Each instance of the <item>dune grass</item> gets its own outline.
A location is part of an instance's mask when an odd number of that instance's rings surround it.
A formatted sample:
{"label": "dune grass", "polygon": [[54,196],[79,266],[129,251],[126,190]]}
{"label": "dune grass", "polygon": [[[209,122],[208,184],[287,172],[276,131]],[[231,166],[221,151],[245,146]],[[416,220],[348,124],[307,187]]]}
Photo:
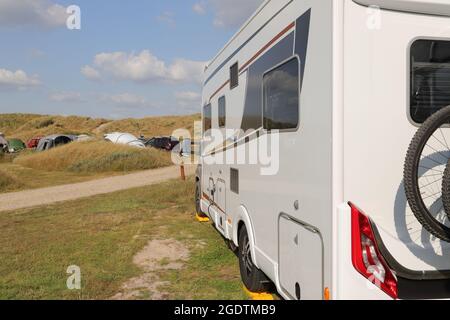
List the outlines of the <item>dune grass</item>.
{"label": "dune grass", "polygon": [[22,184],[17,178],[6,171],[5,171],[0,168],[0,192],[5,192],[15,190],[22,187]]}
{"label": "dune grass", "polygon": [[189,130],[192,134],[194,130],[194,122],[200,120],[200,115],[150,117],[139,119],[108,120],[106,119],[96,119],[88,117],[72,116],[67,117],[63,116],[38,115],[26,114],[0,114],[0,132],[2,132],[8,137],[16,137],[26,142],[30,139],[36,136],[44,136],[52,134],[87,134],[96,136],[102,138],[105,133],[117,132],[128,132],[137,136],[144,135],[147,137],[166,135],[171,135],[174,130],[181,128]]}
{"label": "dune grass", "polygon": [[99,132],[103,133],[114,132],[128,132],[138,136],[143,135],[147,137],[160,136],[168,136],[172,134],[174,130],[182,128],[190,131],[193,136],[194,130],[194,125],[195,121],[199,121],[201,118],[200,113],[195,115],[179,116],[151,117],[140,119],[126,119],[114,121],[104,125]]}
{"label": "dune grass", "polygon": [[0,132],[2,132],[8,137],[15,137],[20,139],[26,141],[36,136],[44,136],[54,134],[75,134],[75,135],[92,133],[95,129],[110,121],[103,119],[95,119],[87,117],[69,116],[70,117],[39,115],[15,114],[0,114]]}
{"label": "dune grass", "polygon": [[[245,299],[239,274],[238,259],[227,249],[223,240],[210,224],[199,224],[194,218],[194,182],[191,178],[185,182],[175,180],[157,185],[88,198],[82,201],[74,201],[38,208],[2,213],[0,217],[0,243],[0,299],[107,299],[119,292],[123,283],[133,277],[141,275],[143,271],[133,264],[133,256],[144,248],[150,240],[173,239],[182,243],[190,249],[190,258],[180,270],[161,270],[158,275],[163,284],[160,289],[168,293],[170,299]],[[66,270],[69,265],[78,265],[81,270],[81,290],[68,290],[66,286],[67,275]]]}
{"label": "dune grass", "polygon": [[90,141],[88,142],[76,142],[44,152],[36,153],[20,156],[14,159],[14,163],[25,167],[48,171],[64,171],[76,173],[128,172],[142,170],[153,169],[172,165],[170,153],[153,149],[142,149],[121,145],[114,144],[103,141]]}

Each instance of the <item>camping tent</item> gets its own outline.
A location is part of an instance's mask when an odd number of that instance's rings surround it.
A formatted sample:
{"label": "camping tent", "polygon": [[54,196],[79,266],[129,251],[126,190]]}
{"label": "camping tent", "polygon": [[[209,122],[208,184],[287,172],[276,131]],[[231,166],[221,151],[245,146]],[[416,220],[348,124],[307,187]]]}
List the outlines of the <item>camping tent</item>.
{"label": "camping tent", "polygon": [[145,148],[145,144],[133,135],[128,133],[124,133],[114,132],[116,133],[111,133],[104,136],[106,140],[110,141],[116,144],[120,144],[132,146],[134,147]]}
{"label": "camping tent", "polygon": [[26,145],[25,144],[22,140],[18,139],[10,139],[8,142],[8,146],[10,154],[11,153],[18,152],[23,150],[26,149]]}
{"label": "camping tent", "polygon": [[70,143],[76,140],[77,140],[77,136],[73,135],[62,135],[56,134],[58,135],[53,135],[45,137],[40,140],[38,145],[36,149],[36,151],[43,151],[47,150],[63,145]]}
{"label": "camping tent", "polygon": [[27,147],[30,149],[34,149],[38,146],[39,142],[42,138],[41,136],[38,136],[34,137],[27,142]]}

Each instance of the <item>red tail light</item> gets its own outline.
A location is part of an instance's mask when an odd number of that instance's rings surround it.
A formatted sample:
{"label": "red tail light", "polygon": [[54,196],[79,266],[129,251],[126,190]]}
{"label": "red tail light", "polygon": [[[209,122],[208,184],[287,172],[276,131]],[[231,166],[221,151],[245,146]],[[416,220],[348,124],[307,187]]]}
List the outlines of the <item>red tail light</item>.
{"label": "red tail light", "polygon": [[352,262],[357,271],[391,297],[397,300],[398,296],[397,280],[392,271],[386,263],[378,248],[369,218],[364,214],[354,205],[350,204],[352,212]]}

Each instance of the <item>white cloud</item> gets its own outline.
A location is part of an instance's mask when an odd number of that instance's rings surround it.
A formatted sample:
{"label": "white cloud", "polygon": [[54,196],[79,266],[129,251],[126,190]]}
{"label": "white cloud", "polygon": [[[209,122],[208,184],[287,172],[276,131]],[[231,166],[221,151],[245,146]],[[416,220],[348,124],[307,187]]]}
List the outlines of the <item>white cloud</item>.
{"label": "white cloud", "polygon": [[33,26],[44,27],[54,27],[65,26],[68,15],[66,12],[66,8],[61,5],[51,2],[48,0],[0,0],[0,26],[13,27]]}
{"label": "white cloud", "polygon": [[204,0],[196,3],[193,8],[194,12],[200,14],[204,14],[208,9],[212,11],[214,15],[214,25],[217,27],[232,28],[236,28],[242,25],[256,10],[265,0],[244,0],[246,1],[238,0]]}
{"label": "white cloud", "polygon": [[175,27],[176,25],[175,15],[173,12],[169,11],[166,11],[161,14],[161,15],[157,17],[157,20],[162,23],[169,25],[171,27]]}
{"label": "white cloud", "polygon": [[97,70],[90,66],[83,66],[81,70],[82,75],[84,75],[87,79],[92,80],[99,80],[101,79],[101,75],[100,74]]}
{"label": "white cloud", "polygon": [[58,102],[77,103],[81,102],[83,101],[80,93],[74,92],[58,92],[50,95],[49,98],[51,101]]}
{"label": "white cloud", "polygon": [[203,74],[206,62],[201,62],[183,59],[179,59],[174,61],[174,63],[168,67],[168,79],[173,80],[179,82],[194,82],[201,83],[203,78]]}
{"label": "white cloud", "polygon": [[193,6],[193,11],[198,14],[201,15],[202,15],[206,14],[207,8],[206,9],[207,3],[204,1],[200,1],[202,2],[195,3]]}
{"label": "white cloud", "polygon": [[100,97],[100,101],[113,104],[115,106],[121,108],[139,108],[152,107],[152,104],[147,101],[144,97],[137,95],[129,93],[121,93],[123,94],[111,95],[105,95],[105,94]]}
{"label": "white cloud", "polygon": [[14,72],[9,70],[4,69],[0,69],[0,87],[12,88],[17,89],[25,89],[25,88],[37,86],[41,84],[39,79],[37,75],[33,75],[31,76],[27,75],[27,73],[22,70],[18,70]]}
{"label": "white cloud", "polygon": [[200,110],[201,99],[201,95],[199,92],[189,91],[184,91],[180,92],[176,92],[175,96],[178,107],[192,111],[195,111]]}
{"label": "white cloud", "polygon": [[176,97],[178,100],[191,101],[197,101],[201,98],[201,94],[199,92],[187,91],[181,91],[183,92],[178,92],[176,93]]}
{"label": "white cloud", "polygon": [[121,52],[105,53],[101,53],[95,56],[93,66],[85,66],[81,71],[88,79],[109,77],[118,80],[126,80],[139,83],[154,82],[193,83],[201,83],[205,62],[194,61],[183,59],[178,59],[169,65],[155,56],[148,50],[144,50],[137,54]]}

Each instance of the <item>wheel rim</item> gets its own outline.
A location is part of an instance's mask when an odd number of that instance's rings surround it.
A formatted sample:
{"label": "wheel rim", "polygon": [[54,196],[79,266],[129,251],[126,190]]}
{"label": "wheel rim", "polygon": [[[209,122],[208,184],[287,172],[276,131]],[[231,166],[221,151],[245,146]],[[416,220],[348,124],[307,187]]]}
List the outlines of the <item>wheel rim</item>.
{"label": "wheel rim", "polygon": [[242,255],[242,259],[247,275],[250,275],[253,271],[253,265],[251,252],[251,248],[250,243],[248,237],[246,237],[244,243]]}

